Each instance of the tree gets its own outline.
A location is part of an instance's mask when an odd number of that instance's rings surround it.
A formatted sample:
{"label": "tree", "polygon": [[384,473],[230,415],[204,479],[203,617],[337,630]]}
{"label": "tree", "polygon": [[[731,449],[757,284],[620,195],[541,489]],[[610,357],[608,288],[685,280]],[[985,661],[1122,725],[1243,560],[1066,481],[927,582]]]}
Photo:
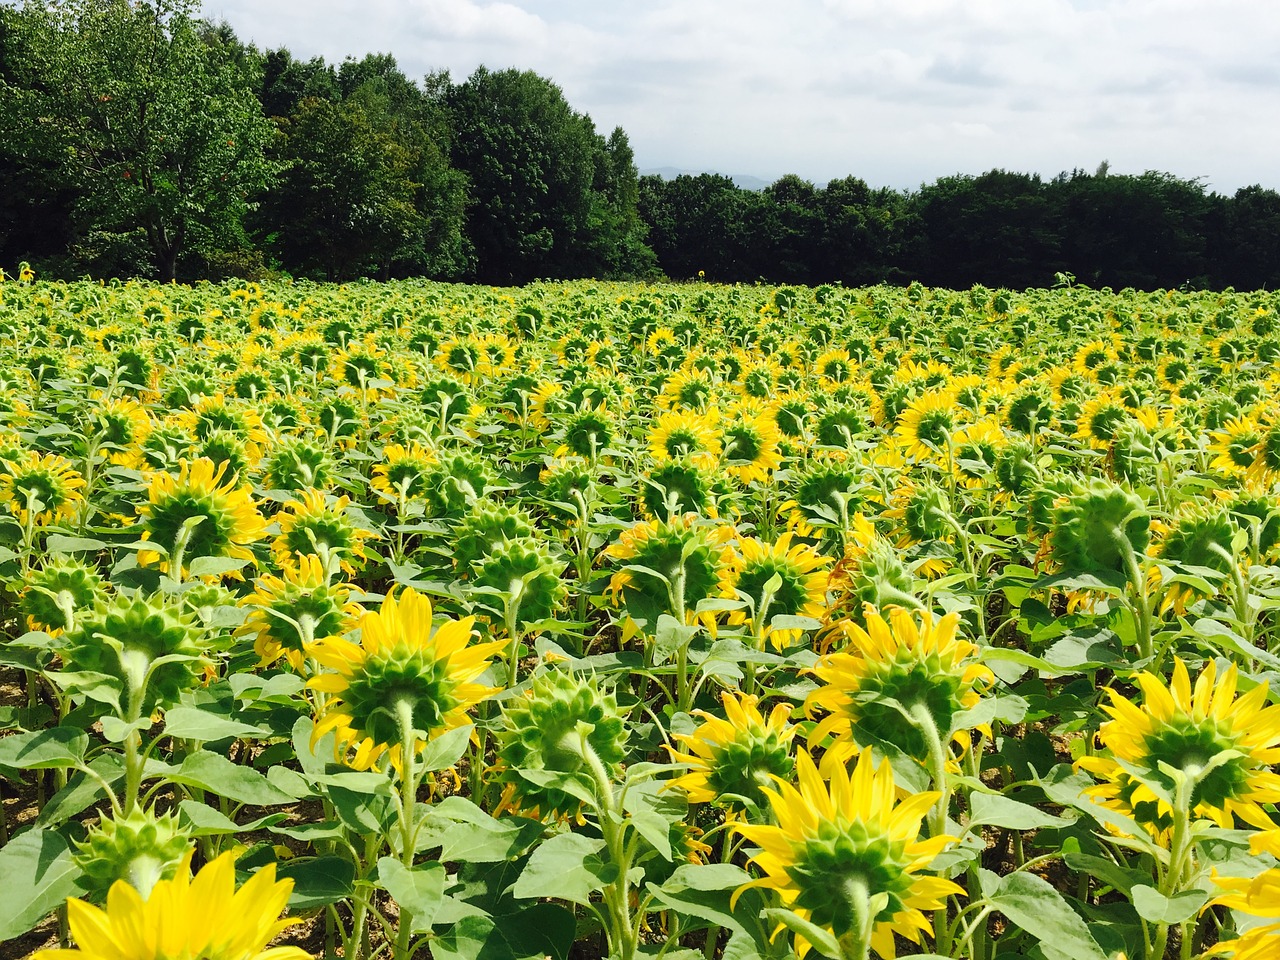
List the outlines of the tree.
{"label": "tree", "polygon": [[0,89],[0,116],[28,164],[50,163],[77,192],[76,215],[78,230],[122,235],[142,234],[161,280],[174,280],[180,256],[188,248],[204,251],[226,250],[243,244],[242,220],[255,195],[269,184],[272,172],[263,152],[271,132],[256,95],[257,78],[249,72],[254,59],[241,56],[226,28],[216,29],[195,19],[191,0],[156,0],[142,4],[121,0],[29,0],[10,20],[14,49],[13,72]]}
{"label": "tree", "polygon": [[510,69],[494,73],[480,66],[464,84],[449,87],[445,94],[454,130],[451,155],[454,166],[469,176],[471,199],[466,229],[477,256],[476,278],[491,283],[522,283],[537,277],[607,276],[611,265],[633,257],[638,251],[624,252],[629,245],[642,243],[642,222],[628,211],[628,200],[620,193],[636,178],[624,138],[615,137],[612,148],[596,131],[590,118],[572,110],[558,86],[532,72]]}
{"label": "tree", "polygon": [[280,122],[281,140],[278,154],[284,166],[280,184],[263,203],[260,218],[268,246],[291,271],[318,272],[331,281],[369,274],[389,277],[398,262],[413,272],[446,277],[461,273],[467,264],[461,231],[465,195],[462,177],[449,168],[443,152],[424,125],[410,117],[397,116],[375,83],[357,88],[348,99],[337,103],[315,97],[304,98],[290,117]]}

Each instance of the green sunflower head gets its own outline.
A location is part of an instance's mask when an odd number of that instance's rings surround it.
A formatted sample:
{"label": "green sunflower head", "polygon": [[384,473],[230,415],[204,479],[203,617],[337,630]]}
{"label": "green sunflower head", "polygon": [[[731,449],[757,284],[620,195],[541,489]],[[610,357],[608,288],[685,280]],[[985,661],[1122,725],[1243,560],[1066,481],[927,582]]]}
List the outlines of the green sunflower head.
{"label": "green sunflower head", "polygon": [[1144,554],[1149,542],[1151,515],[1146,502],[1134,492],[1104,480],[1095,479],[1085,483],[1074,483],[1064,499],[1053,508],[1051,529],[1049,534],[1052,559],[1067,573],[1131,575],[1129,561]]}
{"label": "green sunflower head", "polygon": [[104,581],[96,568],[77,560],[63,558],[50,562],[29,576],[20,603],[30,628],[52,632],[72,629],[81,611],[92,610],[106,592]]}
{"label": "green sunflower head", "polygon": [[514,622],[533,623],[551,618],[567,596],[567,588],[560,577],[564,564],[553,553],[546,543],[531,536],[525,536],[495,543],[486,554],[474,564],[474,585],[478,588],[488,588],[493,591],[479,597],[484,604],[500,612],[509,607]]}
{"label": "green sunflower head", "polygon": [[472,566],[487,556],[496,545],[509,540],[532,537],[535,531],[533,521],[524,510],[505,504],[482,500],[476,502],[470,511],[458,523],[454,529],[452,552],[458,576],[468,579],[472,574]]}
{"label": "green sunflower head", "polygon": [[646,514],[666,520],[691,512],[704,513],[710,498],[710,485],[704,472],[692,463],[682,460],[671,460],[654,468],[642,481],[640,500]]}
{"label": "green sunflower head", "polygon": [[326,489],[333,480],[334,464],[328,446],[309,439],[294,439],[279,446],[268,459],[264,478],[269,489],[297,492],[310,488]]}
{"label": "green sunflower head", "polygon": [[82,872],[82,882],[94,896],[104,896],[117,880],[124,880],[145,898],[158,881],[171,879],[182,864],[191,843],[190,835],[173,814],[157,815],[154,811],[136,805],[129,814],[102,820],[90,829],[85,839],[77,843],[73,859]]}
{"label": "green sunflower head", "polygon": [[188,615],[155,599],[118,597],[112,603],[80,618],[74,629],[64,635],[63,659],[69,672],[102,675],[119,694],[119,708],[126,718],[137,719],[177,703],[182,692],[197,685],[207,663],[203,631]]}
{"label": "green sunflower head", "polygon": [[578,677],[564,671],[550,671],[537,676],[524,697],[514,697],[504,702],[502,724],[497,738],[498,778],[515,800],[519,808],[561,818],[575,817],[581,812],[582,800],[557,785],[546,774],[562,774],[578,779],[591,791],[589,752],[593,753],[612,780],[621,774],[626,742],[625,714],[619,709],[615,694],[592,677]]}

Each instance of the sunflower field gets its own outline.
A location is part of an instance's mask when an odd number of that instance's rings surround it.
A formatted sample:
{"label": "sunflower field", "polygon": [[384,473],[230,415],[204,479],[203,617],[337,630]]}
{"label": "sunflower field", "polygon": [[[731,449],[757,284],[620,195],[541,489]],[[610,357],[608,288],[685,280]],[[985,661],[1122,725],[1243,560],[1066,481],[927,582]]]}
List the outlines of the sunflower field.
{"label": "sunflower field", "polygon": [[405,960],[890,958],[1081,960],[1280,956],[1280,635],[1280,294],[1030,290],[538,283],[517,290],[427,283],[156,286],[46,283],[27,275],[0,284],[0,954],[97,960]]}

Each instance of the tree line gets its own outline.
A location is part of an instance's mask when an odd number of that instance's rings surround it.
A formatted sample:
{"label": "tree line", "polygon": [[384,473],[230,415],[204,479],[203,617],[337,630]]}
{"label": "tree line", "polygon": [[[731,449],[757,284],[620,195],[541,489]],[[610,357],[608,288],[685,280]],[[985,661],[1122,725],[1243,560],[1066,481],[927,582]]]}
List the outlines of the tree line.
{"label": "tree line", "polygon": [[789,175],[761,191],[742,189],[724,176],[640,177],[624,130],[600,134],[589,116],[573,109],[555,83],[530,71],[478,69],[462,83],[441,71],[413,81],[387,53],[333,63],[242,43],[229,26],[201,20],[195,0],[29,0],[0,8],[0,264],[34,263],[45,276],[152,276],[163,280],[282,274],[326,280],[412,276],[503,284],[546,278],[704,277],[721,281],[860,284],[921,282],[942,286],[1043,286],[1066,274],[1092,285],[1271,287],[1280,282],[1280,193],[1254,185],[1223,197],[1199,182],[1151,172],[1136,176],[1076,171],[1049,180],[1004,170],[942,179],[913,191],[875,189],[853,176],[819,186]]}

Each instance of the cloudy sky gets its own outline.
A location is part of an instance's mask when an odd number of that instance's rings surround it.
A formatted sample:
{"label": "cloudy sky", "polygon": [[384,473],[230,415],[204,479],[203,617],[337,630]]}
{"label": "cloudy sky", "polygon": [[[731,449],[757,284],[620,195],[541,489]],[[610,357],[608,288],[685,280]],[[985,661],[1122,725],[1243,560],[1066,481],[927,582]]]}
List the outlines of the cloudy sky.
{"label": "cloudy sky", "polygon": [[876,187],[913,188],[942,176],[1001,168],[1050,176],[1077,168],[1092,170],[1105,159],[1118,174],[1157,170],[1203,180],[1209,189],[1227,193],[1253,182],[1280,189],[1280,7],[1266,0],[647,0],[640,3],[603,0],[204,0],[204,16],[228,21],[240,36],[262,47],[286,46],[298,57],[322,56],[332,61],[389,51],[411,78],[444,68],[459,82],[477,67],[530,69],[557,82],[574,108],[589,114],[602,134],[623,126],[642,169],[664,167],[775,179],[790,172],[819,184],[853,174]]}

